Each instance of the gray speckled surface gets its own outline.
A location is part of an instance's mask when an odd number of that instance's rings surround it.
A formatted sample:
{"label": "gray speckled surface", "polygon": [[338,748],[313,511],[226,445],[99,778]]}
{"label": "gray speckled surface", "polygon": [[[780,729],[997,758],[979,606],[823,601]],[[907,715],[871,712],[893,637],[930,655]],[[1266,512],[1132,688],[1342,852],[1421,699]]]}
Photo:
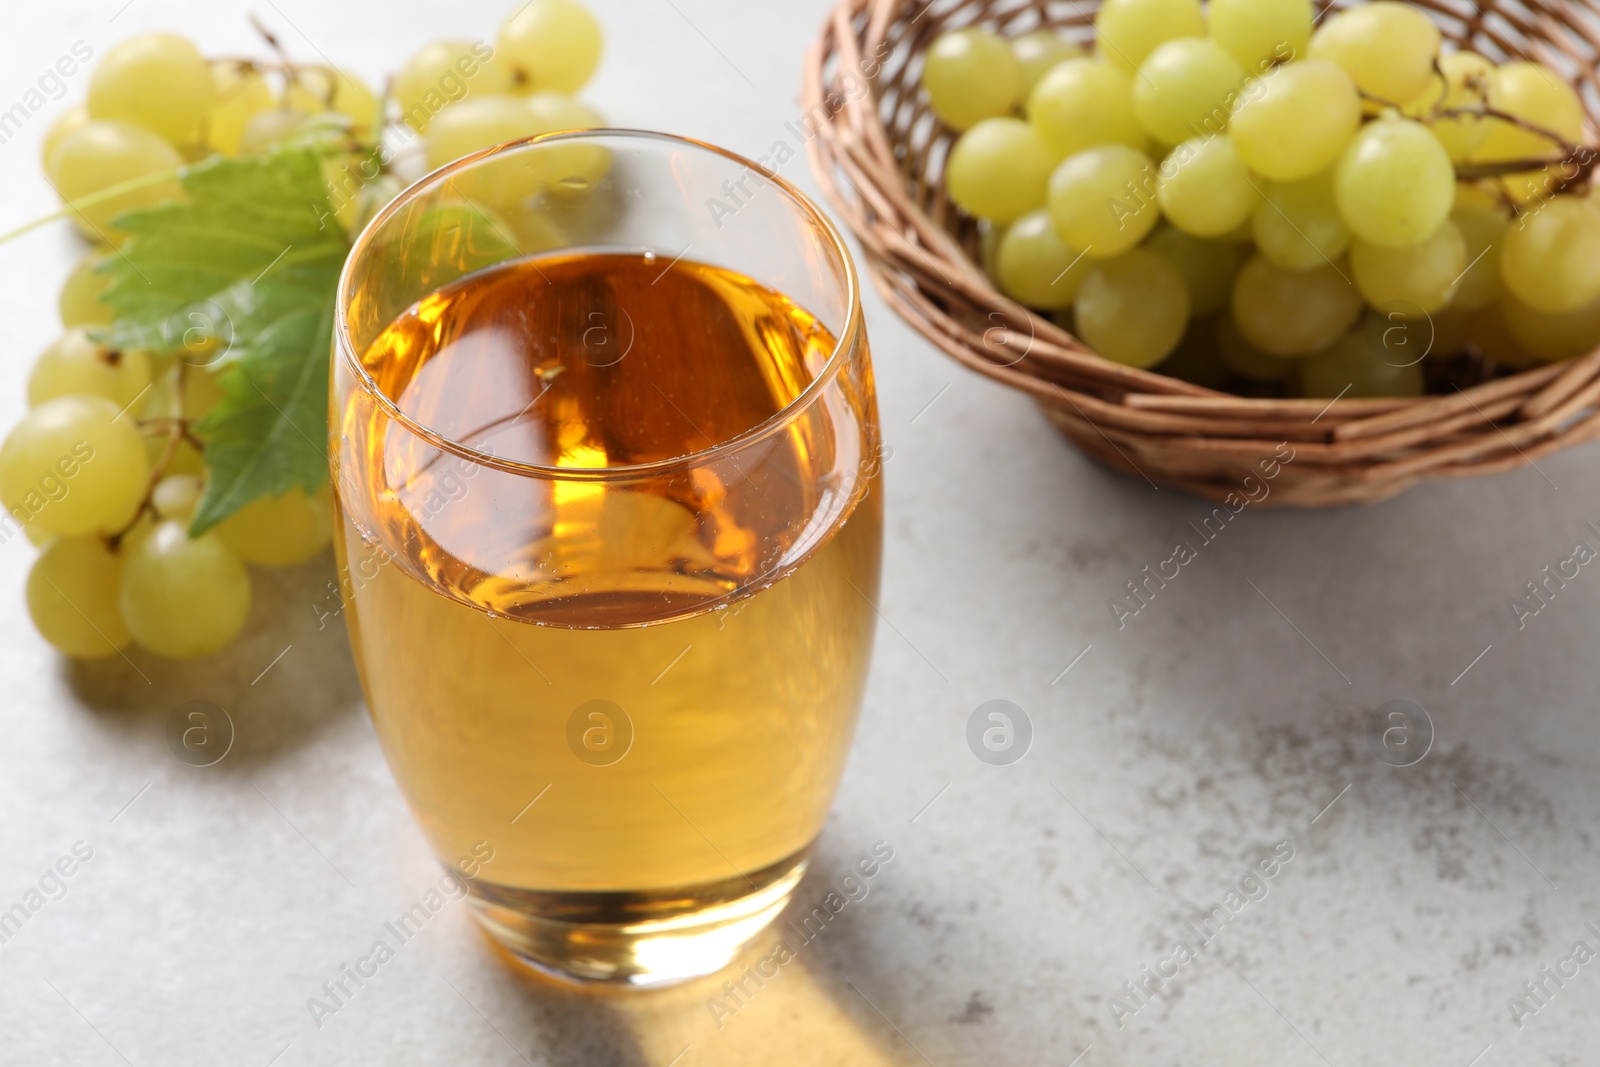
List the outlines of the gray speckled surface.
{"label": "gray speckled surface", "polygon": [[[1106,473],[1073,453],[1024,400],[952,367],[867,295],[890,460],[884,619],[862,726],[816,864],[797,896],[808,912],[873,841],[887,841],[896,857],[785,969],[717,1027],[705,984],[647,996],[580,996],[514,976],[499,964],[459,904],[445,909],[319,1029],[306,1001],[433,883],[437,872],[390,779],[364,711],[342,629],[317,626],[330,560],[260,577],[250,636],[210,662],[64,665],[35,637],[19,606],[30,550],[19,539],[0,547],[0,730],[0,908],[20,898],[80,840],[94,855],[0,950],[0,1064],[736,1064],[1427,1065],[1592,1064],[1600,1030],[1600,962],[1582,966],[1518,1025],[1506,1001],[1581,940],[1600,951],[1600,857],[1590,826],[1598,804],[1594,637],[1600,630],[1600,575],[1587,568],[1520,632],[1507,601],[1600,521],[1600,478],[1592,446],[1501,477],[1426,486],[1382,505],[1303,515],[1248,510],[1120,631],[1105,603],[1209,510],[1195,500]],[[601,4],[611,48],[591,97],[619,123],[678,131],[760,155],[794,115],[798,63],[825,5],[636,0]],[[12,102],[76,39],[97,49],[138,28],[180,26],[217,52],[251,47],[243,14],[254,8],[303,56],[323,52],[374,78],[428,38],[491,33],[503,3],[227,2],[64,0],[16,7],[0,40],[0,101]],[[0,418],[19,414],[28,362],[56,331],[52,299],[77,249],[61,227],[1,247]],[[1294,856],[1155,997],[1118,1023],[1112,997],[1162,959],[1280,841]],[[170,710],[191,697],[223,703],[239,723],[237,748],[218,766],[196,770],[171,757],[161,733]],[[1032,718],[1033,750],[1013,767],[980,763],[963,740],[971,710],[996,697],[1017,702]],[[0,148],[6,227],[52,207],[34,155],[55,103]],[[1377,758],[1371,711],[1392,698],[1420,703],[1437,730],[1426,758],[1400,769]],[[798,159],[785,173],[814,189]]]}

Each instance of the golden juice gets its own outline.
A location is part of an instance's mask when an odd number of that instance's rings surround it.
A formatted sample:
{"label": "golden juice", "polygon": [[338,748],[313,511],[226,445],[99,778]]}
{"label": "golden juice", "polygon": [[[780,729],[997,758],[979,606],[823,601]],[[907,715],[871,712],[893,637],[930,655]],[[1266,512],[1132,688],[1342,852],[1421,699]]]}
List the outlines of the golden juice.
{"label": "golden juice", "polygon": [[[856,404],[822,401],[814,417],[775,427],[771,421],[809,387],[832,355],[835,339],[805,308],[737,273],[684,259],[582,252],[514,261],[469,276],[419,301],[382,332],[361,359],[378,391],[437,440],[405,429],[358,391],[335,413],[338,546],[350,634],[374,723],[397,781],[438,854],[447,860],[493,849],[470,885],[481,919],[530,962],[560,957],[564,971],[601,979],[654,968],[674,951],[673,931],[724,926],[731,945],[771,918],[801,873],[842,772],[865,679],[875,618],[882,521],[870,392]],[[753,443],[703,463],[672,464],[744,436]]]}

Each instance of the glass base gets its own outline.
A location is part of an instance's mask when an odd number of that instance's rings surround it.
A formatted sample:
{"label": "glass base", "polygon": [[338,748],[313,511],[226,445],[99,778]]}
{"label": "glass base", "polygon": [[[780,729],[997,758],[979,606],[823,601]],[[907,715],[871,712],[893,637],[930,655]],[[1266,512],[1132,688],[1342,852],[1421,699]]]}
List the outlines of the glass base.
{"label": "glass base", "polygon": [[660,987],[711,974],[723,967],[783,910],[807,867],[810,847],[763,869],[713,883],[662,890],[595,892],[551,892],[508,887],[478,879],[468,879],[475,915],[486,931],[519,961],[548,976],[573,983]]}

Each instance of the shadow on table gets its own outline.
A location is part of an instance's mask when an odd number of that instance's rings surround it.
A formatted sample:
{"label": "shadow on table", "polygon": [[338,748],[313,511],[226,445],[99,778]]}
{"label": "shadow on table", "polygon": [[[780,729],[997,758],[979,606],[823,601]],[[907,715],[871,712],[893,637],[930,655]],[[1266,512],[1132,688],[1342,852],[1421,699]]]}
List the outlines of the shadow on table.
{"label": "shadow on table", "polygon": [[77,697],[98,716],[103,727],[135,741],[165,734],[169,720],[189,701],[206,701],[225,711],[234,728],[234,743],[219,767],[251,769],[303,746],[340,717],[360,711],[363,702],[336,592],[332,592],[333,554],[327,551],[300,566],[278,569],[252,568],[253,600],[250,616],[240,637],[220,652],[193,660],[168,660],[131,646],[124,655],[95,661],[62,660],[60,668]]}

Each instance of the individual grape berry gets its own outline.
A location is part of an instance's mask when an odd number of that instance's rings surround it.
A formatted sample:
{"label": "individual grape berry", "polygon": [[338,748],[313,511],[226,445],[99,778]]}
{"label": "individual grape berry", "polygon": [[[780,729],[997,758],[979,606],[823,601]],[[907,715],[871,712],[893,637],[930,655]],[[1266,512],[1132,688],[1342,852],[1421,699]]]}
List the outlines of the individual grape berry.
{"label": "individual grape berry", "polygon": [[52,123],[46,133],[41,146],[40,158],[45,174],[49,176],[54,174],[54,168],[51,161],[55,151],[66,136],[91,121],[86,104],[76,104],[60,114]]}
{"label": "individual grape berry", "polygon": [[1331,62],[1313,59],[1276,69],[1269,78],[1261,79],[1257,95],[1246,95],[1231,119],[1229,130],[1242,162],[1255,172],[1275,181],[1295,181],[1321,171],[1337,160],[1360,126],[1361,106],[1356,87],[1344,70]]}
{"label": "individual grape berry", "polygon": [[203,492],[203,481],[199,476],[192,474],[169,474],[161,479],[151,492],[151,504],[159,519],[187,520],[196,508]]}
{"label": "individual grape berry", "polygon": [[92,119],[130,122],[155,133],[172,146],[193,143],[213,101],[214,87],[210,66],[191,41],[170,33],[148,33],[127,39],[112,48],[100,61],[91,76],[86,106]]}
{"label": "individual grape berry", "polygon": [[1030,307],[1057,310],[1070,306],[1091,264],[1090,259],[1063,243],[1055,231],[1048,210],[1037,209],[1024,215],[1005,230],[996,245],[993,274],[1005,294]]}
{"label": "individual grape berry", "polygon": [[41,354],[30,375],[27,391],[29,406],[35,406],[58,397],[78,394],[100,396],[112,401],[119,410],[127,409],[142,397],[151,384],[151,367],[148,355],[141,351],[125,351],[106,347],[91,341],[83,328],[72,328]]}
{"label": "individual grape berry", "polygon": [[1202,38],[1206,35],[1205,19],[1198,0],[1105,0],[1095,18],[1096,54],[1131,75],[1137,71],[1148,55],[1165,41],[1183,37]]}
{"label": "individual grape berry", "polygon": [[118,406],[100,396],[66,396],[47,401],[29,411],[0,446],[0,497],[13,516],[61,537],[91,533],[135,509],[145,490],[149,466],[140,436],[131,418],[119,418]]}
{"label": "individual grape berry", "polygon": [[113,309],[99,299],[109,286],[109,276],[96,271],[104,261],[103,257],[88,255],[79,261],[63,284],[58,300],[58,309],[63,326],[68,328],[110,325],[113,317]]}
{"label": "individual grape berry", "polygon": [[237,146],[237,153],[242,156],[254,156],[264,154],[303,130],[308,116],[301,111],[283,108],[273,108],[254,114],[243,126]]}
{"label": "individual grape berry", "polygon": [[1504,288],[1500,270],[1500,253],[1508,223],[1507,214],[1497,200],[1474,187],[1459,185],[1451,218],[1464,237],[1469,266],[1463,271],[1450,306],[1467,312],[1485,306],[1501,298]]}
{"label": "individual grape berry", "polygon": [[1334,193],[1343,221],[1354,236],[1372,244],[1400,247],[1417,243],[1431,235],[1450,214],[1455,194],[1455,171],[1444,148],[1426,126],[1409,119],[1391,115],[1368,124],[1357,133],[1340,158],[1334,175]]}
{"label": "individual grape berry", "polygon": [[1022,68],[1026,87],[1030,91],[1048,71],[1063,60],[1084,56],[1083,48],[1050,30],[1036,30],[1013,39],[1009,43],[1013,53]]}
{"label": "individual grape berry", "polygon": [[1350,235],[1340,215],[1334,198],[1333,169],[1329,168],[1296,182],[1275,182],[1266,184],[1262,201],[1253,214],[1252,234],[1259,251],[1272,264],[1286,270],[1310,270],[1330,263],[1342,256],[1350,244]]}
{"label": "individual grape berry", "polygon": [[534,115],[522,98],[506,95],[472,96],[442,111],[432,119],[426,141],[427,167],[434,169],[481,149],[531,136],[539,132]]}
{"label": "individual grape berry", "polygon": [[248,615],[251,599],[250,579],[244,565],[213,531],[191,539],[182,523],[166,519],[127,549],[118,600],[123,618],[135,641],[156,654],[173,658],[193,658],[213,652],[228,644],[241,631]]}
{"label": "individual grape berry", "polygon": [[134,189],[73,212],[73,220],[82,233],[91,240],[113,243],[119,235],[112,230],[110,220],[121,212],[181,198],[182,190],[175,177],[184,161],[177,151],[154,132],[123,121],[91,121],[65,136],[51,155],[52,172],[48,175],[64,203],[73,201],[136,179],[171,173],[172,179]]}
{"label": "individual grape berry", "polygon": [[1230,138],[1224,134],[1196,138],[1178,145],[1161,165],[1157,197],[1163,214],[1178,228],[1197,237],[1219,237],[1230,233],[1249,220],[1261,199],[1257,184],[1240,161]]}
{"label": "individual grape berry", "polygon": [[1507,297],[1502,304],[1501,310],[1510,334],[1525,351],[1543,361],[1554,362],[1588,354],[1600,346],[1600,299],[1571,311],[1553,314],[1540,311],[1513,297]]}
{"label": "individual grape berry", "polygon": [[312,557],[329,543],[332,533],[331,503],[325,486],[312,496],[296,488],[278,497],[260,499],[248,504],[216,527],[216,534],[245,562],[274,567],[292,566]]}
{"label": "individual grape berry", "polygon": [[1231,314],[1224,313],[1216,317],[1215,342],[1219,357],[1225,366],[1240,376],[1254,382],[1269,383],[1284,382],[1294,377],[1302,356],[1279,356],[1262,350],[1245,339]]}
{"label": "individual grape berry", "polygon": [[1573,146],[1583,141],[1584,108],[1572,88],[1550,69],[1534,62],[1508,63],[1495,71],[1489,85],[1489,105],[1554,135],[1556,139],[1497,118],[1485,119],[1486,133],[1472,155],[1473,162],[1490,163],[1517,160],[1550,160],[1553,164],[1502,177],[1503,188],[1516,203],[1525,204],[1550,198],[1556,191],[1555,181],[1571,177],[1573,165],[1564,161],[1567,151],[1560,142]]}
{"label": "individual grape berry", "polygon": [[1416,396],[1421,394],[1424,382],[1420,358],[1407,352],[1395,352],[1384,346],[1382,319],[1375,328],[1370,325],[1349,332],[1324,351],[1310,356],[1300,363],[1297,378],[1297,395],[1310,398],[1364,398]]}
{"label": "individual grape berry", "polygon": [[1096,263],[1083,280],[1072,309],[1079,337],[1099,354],[1117,363],[1149,369],[1168,357],[1181,341],[1190,313],[1188,290],[1181,272],[1171,261],[1151,251],[1136,249],[1120,256]]}
{"label": "individual grape berry", "polygon": [[1103,145],[1083,151],[1064,160],[1049,177],[1048,201],[1051,217],[1058,234],[1067,245],[1082,249],[1090,258],[1107,259],[1131,250],[1151,232],[1161,217],[1156,200],[1157,173],[1146,155],[1125,145]]}
{"label": "individual grape berry", "polygon": [[1506,230],[1500,254],[1500,273],[1509,292],[1536,310],[1553,314],[1575,311],[1600,297],[1600,219],[1589,199],[1559,195]]}
{"label": "individual grape berry", "polygon": [[[541,182],[557,193],[590,189],[606,174],[612,160],[609,149],[591,142],[543,145],[530,159]],[[556,92],[537,92],[526,98],[526,105],[534,116],[535,132],[540,134],[605,127],[606,123],[600,114],[577,98]]]}
{"label": "individual grape berry", "polygon": [[1440,310],[1450,302],[1458,282],[1469,263],[1465,239],[1454,223],[1447,218],[1432,235],[1418,243],[1398,248],[1371,244],[1358,239],[1352,243],[1350,250],[1351,273],[1364,298],[1374,309],[1387,310],[1392,304],[1407,315],[1427,314]]}
{"label": "individual grape berry", "polygon": [[432,119],[449,105],[466,98],[506,93],[512,90],[512,73],[493,48],[486,44],[460,40],[432,42],[413,55],[393,79],[392,94],[406,123],[419,133],[426,133]]}
{"label": "individual grape berry", "polygon": [[1489,119],[1476,115],[1458,115],[1434,117],[1437,112],[1469,110],[1485,107],[1495,74],[1494,64],[1482,56],[1470,51],[1458,51],[1439,58],[1439,74],[1431,78],[1426,88],[1404,108],[1406,115],[1428,123],[1454,163],[1464,163],[1472,157],[1490,131]]}
{"label": "individual grape berry", "polygon": [[49,543],[31,566],[26,585],[26,603],[33,624],[46,641],[66,655],[82,659],[95,659],[112,655],[129,644],[132,638],[122,619],[117,602],[123,562],[99,536],[57,538]]}
{"label": "individual grape berry", "polygon": [[1027,82],[1022,66],[1004,40],[990,31],[975,26],[941,35],[934,41],[925,56],[922,83],[934,113],[948,126],[959,131],[968,129],[984,119],[1011,115],[1027,93]]}
{"label": "individual grape berry", "polygon": [[1313,14],[1310,0],[1211,0],[1209,11],[1209,29],[1211,37],[1230,52],[1241,66],[1259,72],[1267,61],[1286,62],[1307,57],[1312,30]]}
{"label": "individual grape berry", "polygon": [[1157,229],[1141,247],[1164,257],[1177,266],[1184,279],[1188,290],[1192,317],[1197,318],[1210,315],[1227,304],[1235,277],[1244,259],[1244,250],[1237,244],[1223,240],[1209,240],[1193,237],[1173,227],[1163,227]]}
{"label": "individual grape berry", "polygon": [[952,200],[970,214],[999,223],[1009,223],[1044,204],[1055,159],[1034,128],[1018,118],[991,118],[982,120],[958,137],[946,163],[945,184]]}
{"label": "individual grape berry", "polygon": [[230,60],[216,62],[211,65],[214,91],[212,103],[205,124],[206,143],[214,150],[224,155],[233,156],[240,154],[240,141],[247,123],[259,113],[274,109],[277,105],[276,96],[263,73],[250,64]]}
{"label": "individual grape berry", "polygon": [[324,66],[295,68],[285,91],[284,107],[310,115],[329,113],[337,114],[349,122],[351,131],[358,140],[369,141],[380,124],[379,104],[375,95],[360,78],[348,72]]}
{"label": "individual grape berry", "polygon": [[1309,51],[1313,58],[1334,62],[1343,67],[1361,91],[1380,102],[1400,107],[1414,99],[1427,87],[1442,38],[1439,29],[1422,11],[1395,0],[1372,0],[1332,15],[1313,35]]}
{"label": "individual grape berry", "polygon": [[1232,314],[1241,336],[1253,346],[1278,357],[1307,355],[1330,345],[1356,321],[1362,309],[1361,295],[1338,267],[1331,265],[1304,271],[1285,271],[1258,255],[1250,259],[1236,276],[1231,301]]}
{"label": "individual grape berry", "polygon": [[533,0],[520,6],[501,28],[497,41],[497,52],[510,71],[514,92],[552,91],[573,94],[588,81],[599,64],[603,40],[601,28],[591,13],[576,0]]}
{"label": "individual grape berry", "polygon": [[1053,67],[1035,86],[1027,102],[1028,119],[1057,157],[1064,158],[1089,148],[1105,144],[1123,144],[1143,151],[1149,139],[1135,116],[1132,101],[1132,85],[1129,75],[1101,59],[1070,59]]}
{"label": "individual grape berry", "polygon": [[1159,44],[1142,63],[1133,81],[1133,108],[1140,125],[1161,143],[1173,145],[1190,139],[1212,137],[1222,132],[1228,124],[1232,102],[1238,99],[1245,71],[1228,51],[1215,41],[1203,38],[1180,38]]}

